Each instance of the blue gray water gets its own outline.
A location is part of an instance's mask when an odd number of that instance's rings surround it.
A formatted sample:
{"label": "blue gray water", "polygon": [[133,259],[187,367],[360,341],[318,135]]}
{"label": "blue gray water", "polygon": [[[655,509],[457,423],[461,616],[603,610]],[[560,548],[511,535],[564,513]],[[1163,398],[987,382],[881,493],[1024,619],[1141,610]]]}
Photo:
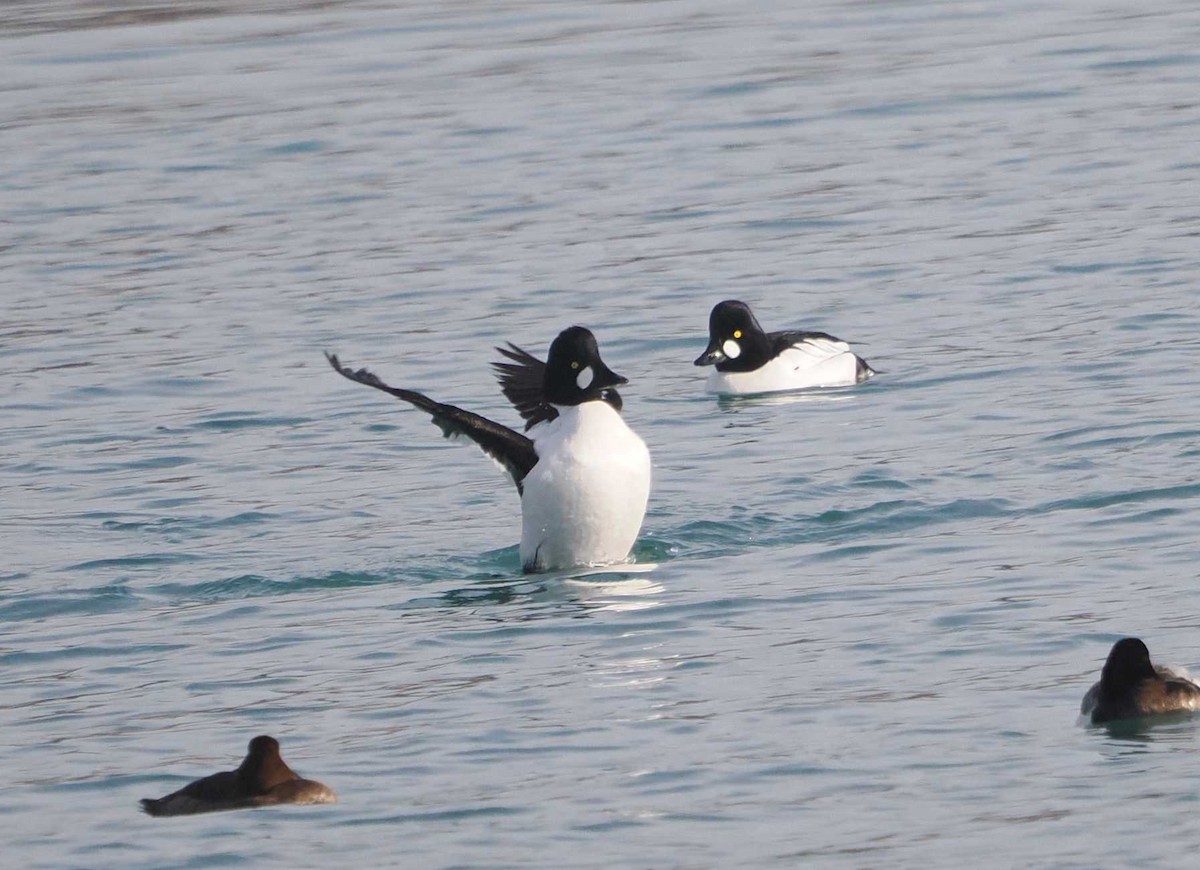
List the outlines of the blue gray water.
{"label": "blue gray water", "polygon": [[[1194,4],[950,3],[322,3],[82,3],[8,3],[0,14],[0,541],[0,810],[7,867],[681,867],[1170,866],[1200,843],[1199,722],[1174,722],[1129,735],[1079,726],[1076,707],[1116,637],[1139,634],[1164,663],[1198,666],[1200,391],[1200,13]],[[625,415],[654,453],[655,483],[635,571],[527,578],[517,570],[518,504],[514,488],[472,448],[443,442],[424,416],[332,374],[321,351],[514,425],[488,368],[506,339],[539,352],[569,323],[591,326],[610,365],[629,378]],[[881,374],[863,387],[764,401],[720,402],[701,393],[707,309],[730,296],[752,303],[766,326],[823,329],[851,340]],[[139,815],[135,802],[235,763],[254,734],[277,735],[292,766],[338,790],[341,804],[158,821]]]}

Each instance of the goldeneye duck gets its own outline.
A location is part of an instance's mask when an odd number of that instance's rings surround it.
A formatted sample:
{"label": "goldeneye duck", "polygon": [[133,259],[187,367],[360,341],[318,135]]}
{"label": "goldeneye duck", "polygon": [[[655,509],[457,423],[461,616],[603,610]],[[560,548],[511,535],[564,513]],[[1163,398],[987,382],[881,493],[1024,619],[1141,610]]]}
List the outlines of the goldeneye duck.
{"label": "goldeneye duck", "polygon": [[314,804],[335,803],[337,798],[334,792],[322,783],[301,778],[281,759],[278,740],[264,734],[250,741],[247,756],[236,770],[217,773],[197,780],[160,799],[141,799],[142,811],[152,816],[172,816],[284,804]]}
{"label": "goldeneye duck", "polygon": [[1125,638],[1114,644],[1103,667],[1100,680],[1088,690],[1081,704],[1081,714],[1090,718],[1093,724],[1166,713],[1200,710],[1200,686],[1184,674],[1163,666],[1153,665],[1146,645],[1139,638]]}
{"label": "goldeneye duck", "polygon": [[694,362],[695,366],[716,365],[706,384],[707,392],[728,395],[758,394],[817,387],[847,386],[861,383],[876,373],[867,362],[853,353],[848,343],[824,332],[795,331],[765,332],[748,306],[741,301],[727,300],[717,304],[710,314],[708,347]]}
{"label": "goldeneye duck", "polygon": [[592,332],[574,325],[554,338],[545,363],[518,347],[496,348],[509,362],[494,363],[502,391],[526,422],[524,434],[455,406],[437,402],[418,392],[389,386],[366,369],[353,370],[341,364],[336,355],[326,354],[333,368],[347,378],[393,395],[428,413],[446,437],[468,437],[506,470],[518,488],[522,507],[522,534],[519,552],[524,571],[532,573],[626,561],[638,536],[647,506],[651,475],[649,449],[621,418],[622,400],[615,387],[628,382],[605,365]]}

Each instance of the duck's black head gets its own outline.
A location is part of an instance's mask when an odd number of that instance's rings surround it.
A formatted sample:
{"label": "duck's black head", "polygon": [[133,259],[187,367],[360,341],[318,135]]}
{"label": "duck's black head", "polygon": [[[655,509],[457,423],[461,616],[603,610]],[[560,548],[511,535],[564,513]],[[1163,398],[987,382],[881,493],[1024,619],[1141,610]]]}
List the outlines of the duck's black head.
{"label": "duck's black head", "polygon": [[278,741],[271,736],[261,735],[251,739],[248,748],[248,753],[238,770],[239,777],[253,793],[262,793],[281,782],[298,778],[282,759]]}
{"label": "duck's black head", "polygon": [[572,326],[562,331],[550,346],[546,367],[543,392],[547,402],[560,406],[572,406],[595,400],[607,401],[620,411],[621,400],[614,387],[628,383],[627,379],[610,370],[601,359],[597,343],[592,333],[584,327]]}
{"label": "duck's black head", "polygon": [[1147,647],[1139,638],[1124,638],[1114,644],[1103,667],[1101,677],[1101,687],[1109,691],[1128,689],[1147,677],[1154,678],[1156,674]]}
{"label": "duck's black head", "polygon": [[698,366],[715,364],[719,371],[751,371],[763,365],[771,356],[771,342],[747,304],[734,300],[727,300],[717,304],[711,312],[709,322],[709,343],[705,350],[693,363]]}

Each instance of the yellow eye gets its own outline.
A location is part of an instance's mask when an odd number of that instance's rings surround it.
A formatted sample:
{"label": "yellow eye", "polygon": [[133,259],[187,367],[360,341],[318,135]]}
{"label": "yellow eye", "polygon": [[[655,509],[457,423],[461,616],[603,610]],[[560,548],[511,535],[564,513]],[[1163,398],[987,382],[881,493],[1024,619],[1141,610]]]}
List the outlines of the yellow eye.
{"label": "yellow eye", "polygon": [[573,361],[571,364],[571,368],[574,370],[578,370],[580,366],[578,361]]}
{"label": "yellow eye", "polygon": [[740,339],[742,336],[742,331],[739,329],[733,331],[733,339]]}

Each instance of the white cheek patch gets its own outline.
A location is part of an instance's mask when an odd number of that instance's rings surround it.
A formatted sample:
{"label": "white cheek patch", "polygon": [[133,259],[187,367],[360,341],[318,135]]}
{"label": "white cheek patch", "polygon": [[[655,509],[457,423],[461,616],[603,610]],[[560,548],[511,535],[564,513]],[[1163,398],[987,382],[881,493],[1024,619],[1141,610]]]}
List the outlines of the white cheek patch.
{"label": "white cheek patch", "polygon": [[740,345],[735,341],[731,339],[727,339],[722,346],[722,351],[728,359],[735,359],[739,357],[741,353]]}
{"label": "white cheek patch", "polygon": [[589,388],[594,379],[594,373],[592,367],[586,366],[579,371],[576,379],[577,387],[581,390],[585,390]]}

